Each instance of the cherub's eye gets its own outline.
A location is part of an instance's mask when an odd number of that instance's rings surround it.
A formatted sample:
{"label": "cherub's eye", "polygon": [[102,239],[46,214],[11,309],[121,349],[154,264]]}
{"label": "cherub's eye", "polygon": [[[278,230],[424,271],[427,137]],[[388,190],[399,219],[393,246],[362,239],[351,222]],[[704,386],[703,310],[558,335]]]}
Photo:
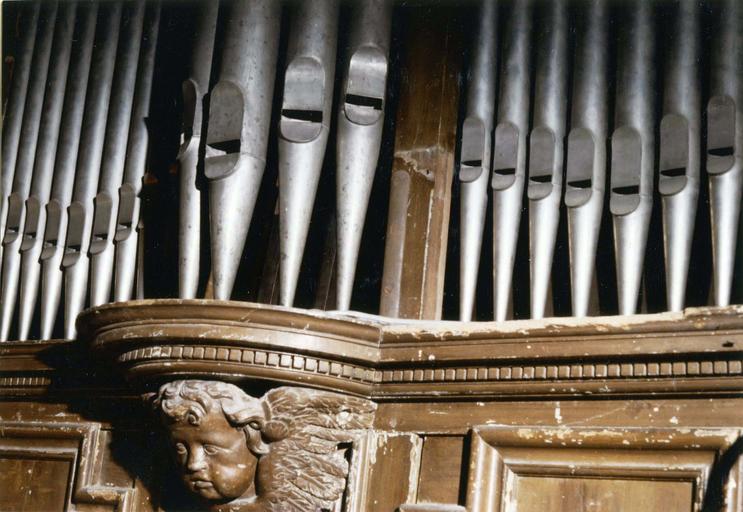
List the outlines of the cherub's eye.
{"label": "cherub's eye", "polygon": [[183,454],[187,453],[187,449],[183,443],[176,443],[175,445],[175,449],[178,454]]}
{"label": "cherub's eye", "polygon": [[208,455],[214,455],[218,452],[218,448],[217,447],[213,445],[205,444],[203,448],[205,453]]}

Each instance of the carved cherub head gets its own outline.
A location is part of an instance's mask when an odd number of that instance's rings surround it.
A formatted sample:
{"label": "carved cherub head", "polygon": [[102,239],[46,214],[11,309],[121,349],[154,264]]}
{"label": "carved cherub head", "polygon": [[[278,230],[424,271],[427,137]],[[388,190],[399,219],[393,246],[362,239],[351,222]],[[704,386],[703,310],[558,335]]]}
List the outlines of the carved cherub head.
{"label": "carved cherub head", "polygon": [[268,452],[268,446],[263,443],[260,430],[265,420],[265,414],[261,401],[248,395],[232,384],[216,381],[178,380],[162,386],[154,397],[153,405],[160,413],[168,429],[175,452],[176,461],[181,469],[183,480],[187,488],[205,500],[223,502],[231,501],[238,498],[248,498],[255,495],[255,475],[258,458]]}
{"label": "carved cherub head", "polygon": [[371,427],[376,406],[368,400],[324,391],[300,388],[282,387],[270,390],[260,400],[249,396],[236,386],[218,381],[180,380],[163,385],[158,392],[147,396],[167,427],[186,486],[204,500],[210,502],[209,509],[272,512],[304,512],[312,510],[334,510],[343,494],[349,469],[347,448]]}

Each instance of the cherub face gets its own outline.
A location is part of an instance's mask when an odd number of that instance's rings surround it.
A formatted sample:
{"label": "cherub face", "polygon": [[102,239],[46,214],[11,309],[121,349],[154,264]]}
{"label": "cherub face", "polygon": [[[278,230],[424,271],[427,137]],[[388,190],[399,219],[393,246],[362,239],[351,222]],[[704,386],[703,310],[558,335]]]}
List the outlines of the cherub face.
{"label": "cherub face", "polygon": [[170,434],[175,449],[177,462],[182,471],[184,483],[193,492],[207,500],[229,501],[254,492],[254,478],[257,460],[247,447],[245,435],[242,431],[229,424],[221,411],[210,411],[202,417],[199,425],[192,425],[182,421],[171,426]]}

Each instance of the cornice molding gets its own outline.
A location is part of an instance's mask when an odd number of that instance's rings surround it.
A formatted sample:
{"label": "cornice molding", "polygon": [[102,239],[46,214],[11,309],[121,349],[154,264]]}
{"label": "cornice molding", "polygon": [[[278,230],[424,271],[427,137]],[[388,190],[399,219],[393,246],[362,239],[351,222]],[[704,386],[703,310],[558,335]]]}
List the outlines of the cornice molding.
{"label": "cornice molding", "polygon": [[[682,313],[581,319],[563,318],[527,321],[469,323],[395,320],[371,315],[304,310],[239,302],[162,299],[110,304],[84,312],[78,319],[80,342],[118,367],[127,379],[139,385],[176,378],[203,378],[240,381],[260,380],[343,392],[378,400],[490,398],[668,395],[739,395],[743,389],[743,307],[689,309]],[[8,343],[0,347],[0,386],[44,385],[40,379],[50,368],[35,355],[54,343]]]}

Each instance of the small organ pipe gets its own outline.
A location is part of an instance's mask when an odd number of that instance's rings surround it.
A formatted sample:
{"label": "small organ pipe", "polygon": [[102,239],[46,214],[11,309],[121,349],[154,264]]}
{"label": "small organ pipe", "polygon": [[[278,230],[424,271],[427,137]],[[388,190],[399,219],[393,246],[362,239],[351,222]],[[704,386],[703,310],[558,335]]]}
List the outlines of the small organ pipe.
{"label": "small organ pipe", "polygon": [[349,31],[349,49],[345,63],[342,94],[338,116],[338,127],[336,155],[337,228],[337,310],[349,310],[360,243],[380,149],[383,130],[391,19],[391,3],[387,0],[361,0],[354,4]]}
{"label": "small organ pipe", "polygon": [[306,0],[296,4],[290,29],[279,130],[279,191],[280,243],[280,304],[290,307],[293,303],[317,188],[325,154],[329,130],[335,72],[338,20],[338,5],[336,0]]}
{"label": "small organ pipe", "polygon": [[471,321],[474,312],[477,281],[487,206],[492,153],[492,143],[496,93],[498,4],[493,0],[483,0],[478,11],[478,24],[471,50],[471,61],[467,93],[467,114],[462,126],[459,176],[461,193],[460,210],[460,320]]}

